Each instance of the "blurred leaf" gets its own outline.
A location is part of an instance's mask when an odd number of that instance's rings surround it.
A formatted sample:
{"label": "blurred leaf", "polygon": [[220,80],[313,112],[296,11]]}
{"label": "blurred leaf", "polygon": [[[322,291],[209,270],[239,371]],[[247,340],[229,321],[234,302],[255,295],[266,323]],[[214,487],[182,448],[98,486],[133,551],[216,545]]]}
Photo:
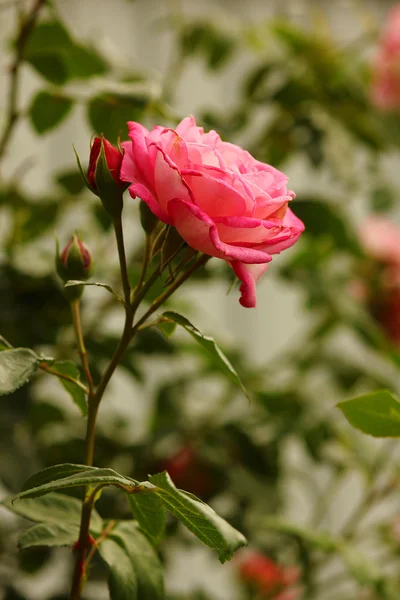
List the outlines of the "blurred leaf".
{"label": "blurred leaf", "polygon": [[[60,378],[59,377],[59,382],[70,395],[73,401],[77,405],[83,417],[87,415],[87,410],[86,395],[84,390],[73,382]],[[52,374],[60,373],[60,375],[68,375],[78,381],[81,381],[80,372],[76,364],[71,361],[55,361],[50,363]]]}
{"label": "blurred leaf", "polygon": [[311,236],[316,238],[324,236],[332,239],[337,249],[346,250],[358,255],[362,255],[356,232],[352,231],[344,215],[342,215],[337,207],[325,201],[314,199],[304,199],[291,203],[291,208],[298,218],[299,218],[305,223],[305,230],[304,235]]}
{"label": "blurred leaf", "polygon": [[249,395],[242,382],[232,365],[216,343],[212,337],[205,336],[184,317],[176,312],[169,311],[162,314],[162,318],[168,319],[168,320],[181,326],[208,352],[219,367],[225,374],[232,381],[243,391],[247,398],[250,398]]}
{"label": "blurred leaf", "polygon": [[396,202],[396,195],[393,189],[387,185],[381,185],[372,189],[371,198],[371,208],[373,212],[382,212],[384,213],[390,210],[395,206]]}
{"label": "blurred leaf", "polygon": [[104,75],[110,69],[104,59],[95,49],[76,44],[74,44],[71,48],[69,48],[66,57],[69,74],[71,78],[82,79],[87,79],[94,76]]}
{"label": "blurred leaf", "polygon": [[28,40],[24,55],[24,59],[28,62],[44,77],[50,82],[57,85],[64,84],[67,80],[69,75],[66,61],[66,57],[73,44],[70,36],[64,25],[59,21],[55,20],[46,22],[40,23],[34,28]]}
{"label": "blurred leaf", "polygon": [[61,56],[45,54],[37,54],[29,58],[28,62],[49,82],[56,85],[61,85],[67,82],[68,76],[68,70],[65,61]]}
{"label": "blurred leaf", "polygon": [[94,286],[101,287],[105,289],[113,295],[120,303],[124,304],[124,300],[123,299],[120,295],[116,293],[110,285],[99,282],[80,281],[76,280],[68,280],[64,287],[85,286]]}
{"label": "blurred leaf", "polygon": [[199,499],[176,488],[168,473],[164,472],[149,477],[150,482],[157,487],[155,491],[169,511],[173,514],[195,535],[206,545],[211,548],[217,550],[221,563],[230,560],[236,550],[247,544],[245,537],[227,522],[216,514],[210,507]]}
{"label": "blurred leaf", "polygon": [[310,544],[315,549],[330,553],[338,553],[341,557],[349,569],[352,575],[363,585],[378,585],[382,580],[382,574],[374,562],[362,554],[356,549],[342,539],[325,532],[316,532],[311,529],[300,527],[283,519],[271,517],[264,520],[263,523],[268,528],[300,539]]}
{"label": "blurred leaf", "polygon": [[144,94],[130,95],[103,93],[92,98],[89,102],[87,109],[87,116],[91,127],[96,134],[102,134],[113,143],[117,141],[118,136],[126,137],[127,121],[141,121],[143,118],[143,114],[150,101],[149,97]]}
{"label": "blurred leaf", "polygon": [[[106,486],[111,485],[126,488],[132,488],[138,483],[133,480],[120,475],[111,469],[104,469],[90,468],[85,471],[80,471],[66,477],[61,475],[64,467],[67,469],[72,465],[58,465],[52,468],[54,473],[53,480],[33,487],[31,482],[33,478],[27,481],[23,487],[23,491],[18,494],[13,498],[13,502],[19,501],[28,498],[34,498],[55,491],[68,488],[90,485],[102,485]],[[45,469],[47,478],[50,469]],[[42,472],[35,476],[39,478]],[[60,470],[58,477],[57,466]]]}
{"label": "blurred leaf", "polygon": [[99,547],[99,552],[103,559],[109,566],[110,571],[108,580],[111,600],[165,600],[162,567],[156,552],[146,537],[142,534],[137,525],[132,521],[119,522]]}
{"label": "blurred leaf", "polygon": [[139,492],[127,495],[129,504],[133,515],[142,530],[151,540],[154,544],[158,544],[163,538],[165,531],[165,523],[166,519],[165,510],[162,500],[156,494],[152,493]]}
{"label": "blurred leaf", "polygon": [[338,406],[352,426],[366,433],[375,437],[400,437],[400,401],[396,396],[387,390],[383,390],[369,393],[359,397],[339,403]]}
{"label": "blurred leaf", "polygon": [[184,56],[202,55],[205,59],[208,67],[212,70],[217,70],[227,63],[233,54],[236,44],[235,39],[219,29],[216,28],[212,23],[204,22],[194,22],[192,23],[187,23],[182,31],[180,43],[182,52]]}
{"label": "blurred leaf", "polygon": [[[1,503],[11,511],[32,521],[41,523],[56,524],[61,523],[79,526],[81,517],[82,502],[75,498],[64,494],[54,493],[50,493],[39,498],[26,499],[22,502],[12,503],[11,498],[8,498]],[[92,533],[98,534],[102,531],[103,521],[97,511],[93,509],[91,519],[90,528]]]}
{"label": "blurred leaf", "polygon": [[31,202],[22,198],[21,197],[20,202],[14,204],[14,225],[15,229],[14,236],[14,243],[24,243],[35,239],[50,229],[54,224],[60,207],[58,202],[51,199],[44,198],[39,202]]}
{"label": "blurred leaf", "polygon": [[73,101],[71,98],[57,94],[52,93],[45,91],[41,91],[34,97],[29,110],[29,114],[32,126],[39,135],[59,125],[72,109],[73,105]]}
{"label": "blurred leaf", "polygon": [[41,23],[34,29],[28,41],[24,57],[39,73],[49,81],[57,85],[65,84],[69,78],[82,79],[105,74],[108,70],[108,65],[101,55],[94,49],[79,44],[74,41],[61,21],[53,20]]}
{"label": "blurred leaf", "polygon": [[73,169],[57,174],[56,179],[57,183],[68,193],[72,195],[77,195],[81,193],[85,188],[85,184],[80,174],[77,169]]}
{"label": "blurred leaf", "polygon": [[157,326],[164,335],[168,338],[173,334],[176,328],[176,323],[175,323],[168,321],[162,321],[158,323],[157,322]]}
{"label": "blurred leaf", "polygon": [[59,523],[41,523],[30,528],[21,535],[18,540],[18,546],[19,550],[24,550],[30,547],[43,546],[72,546],[79,538],[79,526],[70,524],[66,525]]}
{"label": "blurred leaf", "polygon": [[27,383],[31,377],[37,370],[39,362],[39,357],[31,350],[27,348],[17,348],[13,349],[5,349],[0,352],[0,395],[10,394]]}

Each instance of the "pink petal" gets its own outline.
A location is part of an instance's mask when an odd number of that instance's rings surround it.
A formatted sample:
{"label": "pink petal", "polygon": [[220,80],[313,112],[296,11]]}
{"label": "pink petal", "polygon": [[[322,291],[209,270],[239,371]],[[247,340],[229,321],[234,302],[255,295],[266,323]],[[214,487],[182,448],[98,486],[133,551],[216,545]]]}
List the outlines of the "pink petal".
{"label": "pink petal", "polygon": [[[154,179],[153,178],[153,170],[146,141],[146,137],[149,133],[147,129],[139,123],[133,122],[128,122],[129,136],[132,141],[131,157],[135,165],[136,172],[141,182],[146,183],[152,187]],[[122,179],[126,181],[131,181],[130,176],[131,176],[124,168],[123,176],[129,179]]]}
{"label": "pink petal", "polygon": [[251,308],[256,307],[256,283],[258,280],[266,270],[268,266],[267,264],[260,264],[254,265],[244,264],[238,261],[234,261],[230,263],[236,275],[242,282],[240,288],[241,296],[239,300],[241,305],[247,308]]}
{"label": "pink petal", "polygon": [[239,247],[224,243],[220,240],[217,228],[213,220],[198,207],[196,205],[177,199],[172,199],[168,205],[168,211],[172,218],[174,225],[183,239],[193,248],[206,254],[227,260],[237,260],[246,263],[253,264],[257,264],[269,262],[271,258],[268,253],[261,250],[244,247]]}
{"label": "pink petal", "polygon": [[163,210],[157,201],[150,192],[143,184],[139,183],[134,183],[128,188],[130,194],[132,198],[138,197],[145,202],[153,213],[155,215],[162,221],[168,224],[172,224],[170,216],[166,213]]}
{"label": "pink petal", "polygon": [[194,142],[201,143],[201,138],[204,132],[203,128],[198,127],[195,120],[192,115],[184,119],[180,122],[176,128],[176,131],[178,135],[184,138],[186,142]]}
{"label": "pink petal", "polygon": [[[203,167],[201,171],[195,168],[190,170],[183,170],[182,175],[192,192],[193,200],[195,204],[211,217],[218,217],[238,215],[242,215],[245,213],[247,206],[246,198],[244,196],[245,191],[242,185],[243,195],[228,182],[226,174],[223,174],[224,179],[218,179],[218,170],[212,169],[216,176],[207,175]],[[209,167],[207,172],[211,172]]]}
{"label": "pink petal", "polygon": [[155,190],[157,199],[162,209],[165,213],[169,213],[168,205],[171,199],[180,199],[188,202],[192,202],[191,192],[186,182],[184,181],[178,168],[158,145],[154,147],[156,152],[155,159],[154,177],[155,183]]}

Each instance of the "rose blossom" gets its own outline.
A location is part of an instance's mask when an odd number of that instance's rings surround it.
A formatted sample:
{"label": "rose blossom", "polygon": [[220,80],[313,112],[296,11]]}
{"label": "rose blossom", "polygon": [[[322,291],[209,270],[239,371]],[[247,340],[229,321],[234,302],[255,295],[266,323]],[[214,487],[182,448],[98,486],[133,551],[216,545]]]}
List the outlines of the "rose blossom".
{"label": "rose blossom", "polygon": [[391,110],[400,109],[400,5],[396,5],[389,13],[388,19],[383,33],[379,50],[374,65],[374,76],[372,86],[372,99],[376,106],[383,110]]}
{"label": "rose blossom", "polygon": [[137,122],[128,122],[130,142],[123,143],[124,153],[121,171],[121,179],[130,183],[130,196],[141,198],[160,220],[175,227],[182,238],[193,248],[206,254],[223,259],[229,264],[242,282],[240,303],[246,307],[254,307],[256,303],[256,282],[265,271],[273,255],[295,244],[305,225],[288,209],[288,203],[295,195],[286,189],[287,177],[272,166],[260,162],[238,146],[222,141],[215,131],[204,133],[203,129],[196,126],[194,117],[184,118],[174,131],[157,125],[151,132]]}
{"label": "rose blossom", "polygon": [[365,300],[372,315],[385,331],[389,338],[396,344],[400,344],[400,228],[384,218],[374,216],[366,220],[360,231],[360,239],[366,253],[375,263],[369,266],[363,281],[357,282],[358,290],[358,297]]}
{"label": "rose blossom", "polygon": [[262,553],[254,550],[245,550],[239,555],[238,562],[239,575],[243,581],[256,588],[261,597],[267,597],[273,600],[298,600],[301,596],[301,590],[297,587],[293,587],[299,580],[300,573],[298,567],[285,567],[278,564]]}

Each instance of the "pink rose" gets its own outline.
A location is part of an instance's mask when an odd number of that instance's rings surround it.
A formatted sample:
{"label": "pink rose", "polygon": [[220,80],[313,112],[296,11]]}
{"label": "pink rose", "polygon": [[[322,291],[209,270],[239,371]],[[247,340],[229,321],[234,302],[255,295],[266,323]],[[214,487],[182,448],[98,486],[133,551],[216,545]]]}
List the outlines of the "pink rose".
{"label": "pink rose", "polygon": [[367,219],[360,230],[360,236],[363,247],[368,255],[378,261],[387,264],[398,265],[400,269],[400,228],[385,218],[374,216]]}
{"label": "pink rose", "polygon": [[360,231],[360,239],[366,253],[374,262],[375,266],[368,265],[363,280],[356,283],[360,298],[365,300],[370,313],[380,325],[394,344],[400,345],[400,228],[384,218],[380,217],[370,217],[363,225]]}
{"label": "pink rose", "polygon": [[272,600],[298,600],[301,596],[301,589],[295,585],[298,581],[300,577],[300,571],[296,566],[286,567],[278,564],[262,553],[254,550],[244,550],[239,555],[237,560],[239,573],[241,579],[252,587],[257,589],[260,598],[268,597]]}
{"label": "pink rose", "polygon": [[229,264],[242,282],[240,303],[246,307],[254,307],[256,303],[256,282],[265,271],[273,255],[295,244],[305,225],[288,209],[288,203],[295,195],[286,188],[287,176],[271,166],[257,161],[249,153],[237,146],[223,141],[215,131],[204,133],[203,129],[196,126],[194,117],[184,118],[175,131],[158,125],[150,132],[137,122],[128,123],[131,142],[123,143],[124,153],[121,171],[121,179],[130,183],[129,192],[133,198],[140,197],[160,220],[175,227],[183,239],[193,248],[206,254],[223,259]]}
{"label": "pink rose", "polygon": [[389,13],[388,20],[382,36],[380,47],[374,65],[374,75],[372,87],[372,99],[376,106],[383,110],[400,110],[400,5],[396,5]]}

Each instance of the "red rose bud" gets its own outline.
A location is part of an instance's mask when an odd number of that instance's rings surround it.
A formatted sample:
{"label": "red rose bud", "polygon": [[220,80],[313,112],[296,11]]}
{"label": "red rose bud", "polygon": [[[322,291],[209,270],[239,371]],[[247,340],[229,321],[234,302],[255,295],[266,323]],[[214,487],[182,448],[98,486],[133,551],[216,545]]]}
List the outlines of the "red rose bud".
{"label": "red rose bud", "polygon": [[84,173],[77,154],[78,165],[87,186],[90,190],[100,198],[105,209],[113,218],[119,216],[122,210],[123,204],[122,196],[129,184],[120,180],[120,172],[123,154],[120,149],[113,146],[108,140],[102,137],[95,137],[91,149],[87,174]]}
{"label": "red rose bud", "polygon": [[[91,256],[87,247],[79,238],[75,233],[70,241],[61,253],[59,251],[59,245],[57,239],[56,256],[56,271],[65,284],[68,280],[76,280],[83,281],[87,280],[90,275],[91,260]],[[80,297],[83,291],[83,286],[66,287],[64,291],[67,298],[72,301]]]}

